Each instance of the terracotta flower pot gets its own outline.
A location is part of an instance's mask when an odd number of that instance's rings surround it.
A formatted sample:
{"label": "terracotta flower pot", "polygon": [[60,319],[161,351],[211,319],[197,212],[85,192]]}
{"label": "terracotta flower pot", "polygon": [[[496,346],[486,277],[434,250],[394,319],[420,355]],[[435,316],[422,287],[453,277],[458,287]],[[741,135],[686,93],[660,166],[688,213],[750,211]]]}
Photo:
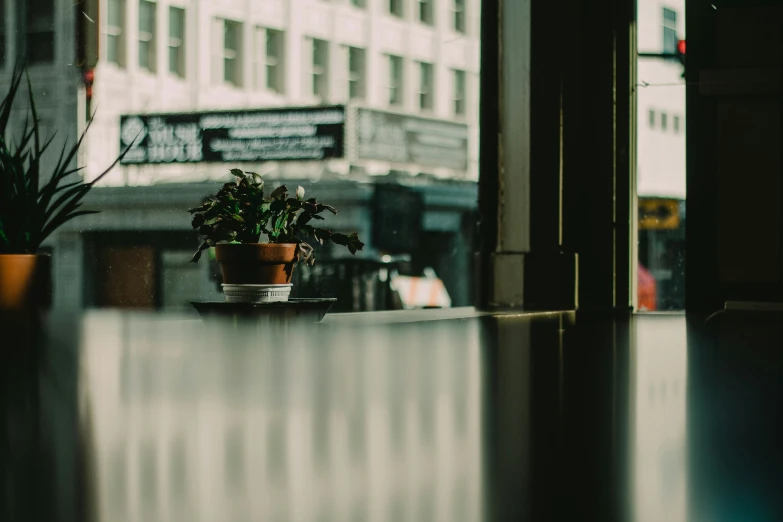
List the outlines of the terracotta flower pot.
{"label": "terracotta flower pot", "polygon": [[22,254],[0,254],[0,310],[48,309],[51,304],[51,259],[49,255]]}
{"label": "terracotta flower pot", "polygon": [[293,269],[296,244],[267,244],[254,243],[250,244],[216,244],[216,258],[220,265],[224,284],[290,284]]}

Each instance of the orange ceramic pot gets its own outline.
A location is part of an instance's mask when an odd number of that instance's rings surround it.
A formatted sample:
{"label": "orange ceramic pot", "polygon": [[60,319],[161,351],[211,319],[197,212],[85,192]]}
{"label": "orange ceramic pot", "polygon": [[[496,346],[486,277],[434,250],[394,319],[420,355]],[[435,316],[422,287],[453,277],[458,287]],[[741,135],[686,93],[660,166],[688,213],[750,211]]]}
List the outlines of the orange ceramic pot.
{"label": "orange ceramic pot", "polygon": [[224,284],[290,284],[294,261],[297,244],[275,243],[268,244],[250,243],[248,244],[216,244],[216,259],[220,265]]}
{"label": "orange ceramic pot", "polygon": [[47,309],[51,304],[51,259],[49,255],[24,254],[0,254],[0,310]]}

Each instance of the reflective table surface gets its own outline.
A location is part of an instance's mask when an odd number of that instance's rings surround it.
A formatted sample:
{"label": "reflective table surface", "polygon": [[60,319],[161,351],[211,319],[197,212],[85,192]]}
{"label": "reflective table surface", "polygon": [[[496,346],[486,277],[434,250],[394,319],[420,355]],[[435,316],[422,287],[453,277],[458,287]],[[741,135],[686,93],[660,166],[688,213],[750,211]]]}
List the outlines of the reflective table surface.
{"label": "reflective table surface", "polygon": [[353,316],[317,324],[254,325],[200,321],[187,317],[92,311],[82,316],[53,315],[35,323],[4,316],[0,341],[0,519],[11,521],[389,521],[581,520],[622,521],[770,521],[783,519],[778,489],[783,473],[781,415],[783,320],[774,314],[722,314],[708,320],[668,314],[616,319],[574,314],[502,315],[384,324],[381,316]]}

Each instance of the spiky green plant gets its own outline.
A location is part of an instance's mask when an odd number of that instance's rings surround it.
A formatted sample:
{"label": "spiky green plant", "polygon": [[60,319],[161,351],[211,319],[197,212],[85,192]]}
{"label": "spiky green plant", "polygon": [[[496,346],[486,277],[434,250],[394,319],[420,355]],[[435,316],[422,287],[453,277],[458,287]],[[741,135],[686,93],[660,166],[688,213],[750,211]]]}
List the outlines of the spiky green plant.
{"label": "spiky green plant", "polygon": [[[20,71],[12,74],[10,86],[0,106],[0,254],[35,254],[43,241],[59,227],[76,217],[97,212],[82,209],[82,201],[96,183],[102,178],[117,164],[128,149],[124,151],[116,161],[92,181],[86,182],[74,175],[82,169],[71,166],[93,119],[88,122],[86,129],[73,144],[64,143],[57,160],[50,168],[46,168],[43,157],[52,144],[56,133],[42,140],[38,117],[29,76]],[[9,127],[13,107],[24,75],[26,79],[29,103],[24,124],[18,137],[12,136]]]}

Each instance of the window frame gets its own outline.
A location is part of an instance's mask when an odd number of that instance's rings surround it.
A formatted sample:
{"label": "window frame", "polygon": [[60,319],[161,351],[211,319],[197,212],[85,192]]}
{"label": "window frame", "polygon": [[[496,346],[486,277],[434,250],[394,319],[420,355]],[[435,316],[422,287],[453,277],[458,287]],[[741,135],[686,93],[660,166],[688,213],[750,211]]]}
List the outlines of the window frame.
{"label": "window frame", "polygon": [[417,91],[418,97],[418,109],[422,112],[430,112],[434,111],[434,101],[435,79],[434,64],[431,62],[417,61],[419,72],[419,79]]}
{"label": "window frame", "polygon": [[405,17],[405,0],[388,0],[387,6],[387,10],[388,14],[394,17],[404,19]]}
{"label": "window frame", "polygon": [[[404,107],[405,99],[405,59],[400,55],[387,54],[388,64],[388,83],[389,95],[387,100],[389,107],[396,108],[400,108]],[[399,72],[398,77],[395,82],[394,72],[397,67]]]}
{"label": "window frame", "polygon": [[[57,48],[56,11],[58,7],[55,0],[39,0],[48,9],[43,18],[40,13],[31,14],[32,6],[31,0],[16,2],[16,9],[25,9],[24,28],[24,48],[26,63],[32,66],[53,64],[56,59]],[[35,49],[35,53],[31,55],[31,49]],[[48,45],[43,47],[42,42]]]}
{"label": "window frame", "polygon": [[454,116],[460,118],[465,118],[467,114],[467,71],[460,69],[452,69],[452,93],[453,103],[452,107]]}
{"label": "window frame", "polygon": [[[276,29],[266,28],[265,31],[264,47],[265,69],[265,88],[270,91],[279,94],[285,94],[285,57],[286,53],[285,46],[285,31]],[[270,53],[270,35],[275,42],[276,53]],[[270,78],[274,78],[273,85],[270,82]],[[270,74],[271,69],[275,74]]]}
{"label": "window frame", "polygon": [[347,78],[348,100],[364,100],[366,96],[366,52],[365,48],[347,46]]}
{"label": "window frame", "polygon": [[[104,32],[107,52],[106,57],[107,62],[121,68],[125,68],[127,63],[126,39],[127,35],[127,5],[126,0],[107,0],[107,10],[105,27]],[[111,14],[110,6],[113,4],[117,5],[120,25],[115,25],[111,23]],[[116,60],[112,60],[109,54],[109,42],[111,38],[116,39],[116,47],[117,53]]]}
{"label": "window frame", "polygon": [[[313,37],[309,38],[310,48],[310,94],[317,99],[324,101],[328,98],[330,92],[329,83],[330,50],[328,41]],[[319,57],[323,59],[323,63],[320,63]]]}
{"label": "window frame", "polygon": [[670,7],[662,6],[662,52],[666,54],[677,54],[677,48],[678,38],[677,33],[677,22],[678,12]]}
{"label": "window frame", "polygon": [[[284,94],[286,89],[285,84],[285,31],[262,26],[257,24],[254,29],[254,89],[258,91],[266,91],[277,94]],[[276,40],[276,53],[271,53],[270,39]]]}
{"label": "window frame", "polygon": [[455,32],[462,34],[467,34],[467,0],[452,0],[452,20],[451,29]]}
{"label": "window frame", "polygon": [[418,22],[428,26],[435,26],[435,11],[434,0],[417,0],[418,7],[417,14]]}
{"label": "window frame", "polygon": [[[244,24],[238,21],[222,18],[223,25],[221,46],[222,54],[221,52],[222,73],[220,77],[222,84],[240,88],[243,87],[244,82],[243,65],[243,54],[242,43],[244,28]],[[235,48],[229,48],[227,44],[228,40],[229,29],[235,29],[236,33],[234,37]],[[231,62],[233,69],[233,78],[228,78],[228,69],[227,62]]]}
{"label": "window frame", "polygon": [[[168,18],[169,23],[168,40],[168,73],[179,78],[187,78],[186,44],[187,40],[187,12],[186,8],[179,6],[169,5]],[[180,25],[181,31],[181,35],[177,36],[172,34],[172,13],[179,12],[178,16],[182,16]],[[172,68],[172,52],[176,53],[178,66],[175,71]]]}
{"label": "window frame", "polygon": [[[157,43],[158,15],[157,17],[158,2],[151,0],[139,0],[138,7],[139,11],[137,40],[138,44],[138,56],[137,65],[140,70],[152,73],[157,73]],[[151,27],[146,28],[147,30],[142,29],[143,20],[142,13],[143,5],[145,9],[149,8],[151,15]],[[146,65],[142,64],[142,56],[146,55],[148,62]],[[147,46],[146,52],[142,52],[143,46]]]}

